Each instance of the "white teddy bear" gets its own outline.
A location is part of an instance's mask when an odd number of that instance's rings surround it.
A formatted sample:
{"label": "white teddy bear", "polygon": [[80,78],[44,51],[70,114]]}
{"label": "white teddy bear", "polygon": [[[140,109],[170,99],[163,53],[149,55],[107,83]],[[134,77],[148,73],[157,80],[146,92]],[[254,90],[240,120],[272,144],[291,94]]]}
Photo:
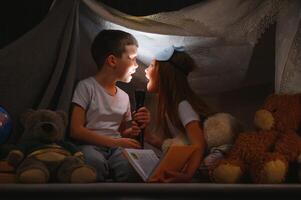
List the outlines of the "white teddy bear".
{"label": "white teddy bear", "polygon": [[[200,166],[200,170],[207,170],[209,166],[213,165],[217,161],[223,158],[224,154],[230,149],[238,133],[242,132],[242,127],[240,122],[234,117],[228,113],[217,113],[211,116],[210,116],[205,120],[203,125],[204,135],[206,143],[206,152],[205,157]],[[189,144],[187,137],[183,134],[178,134],[177,138],[171,138],[167,139],[163,142],[162,149],[165,153],[170,146],[181,146]]]}

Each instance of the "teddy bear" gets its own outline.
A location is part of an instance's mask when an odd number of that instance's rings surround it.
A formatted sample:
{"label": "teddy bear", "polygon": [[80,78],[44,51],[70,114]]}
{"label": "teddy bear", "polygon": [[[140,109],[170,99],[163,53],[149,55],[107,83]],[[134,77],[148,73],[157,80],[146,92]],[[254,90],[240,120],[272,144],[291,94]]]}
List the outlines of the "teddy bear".
{"label": "teddy bear", "polygon": [[83,154],[73,143],[64,140],[65,134],[65,130],[67,126],[67,117],[65,112],[61,111],[54,111],[46,109],[39,109],[37,110],[29,110],[22,115],[20,120],[24,127],[24,131],[18,143],[9,152],[7,156],[7,161],[16,167],[16,173],[17,181],[21,183],[42,183],[53,182],[76,183],[81,183],[96,182],[96,173],[95,169],[85,164]]}
{"label": "teddy bear", "polygon": [[301,94],[273,94],[267,97],[261,109],[257,110],[255,114],[254,121],[257,130],[244,132],[239,134],[232,147],[225,159],[219,161],[210,171],[210,177],[214,182],[223,183],[235,183],[245,181],[250,181],[254,183],[264,183],[268,184],[277,183],[283,183],[286,179],[290,163],[300,161],[301,145],[301,139],[297,131],[300,125],[301,119]]}
{"label": "teddy bear", "polygon": [[[203,123],[203,127],[204,135],[206,143],[206,147],[205,156],[200,165],[199,170],[203,180],[209,180],[209,174],[208,170],[217,162],[222,159],[229,150],[238,134],[244,129],[240,121],[235,118],[235,117],[228,113],[216,113],[211,115],[205,119]],[[187,137],[183,134],[178,134],[177,137],[164,140],[162,147],[162,151],[166,152],[169,147],[175,145],[177,146],[188,145]]]}

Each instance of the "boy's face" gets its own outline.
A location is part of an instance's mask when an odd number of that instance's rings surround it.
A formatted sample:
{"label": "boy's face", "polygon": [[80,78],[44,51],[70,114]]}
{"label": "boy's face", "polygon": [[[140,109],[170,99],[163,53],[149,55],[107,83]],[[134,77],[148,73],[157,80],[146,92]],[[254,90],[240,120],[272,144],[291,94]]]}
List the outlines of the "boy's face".
{"label": "boy's face", "polygon": [[136,61],[137,53],[137,46],[135,45],[127,45],[126,47],[125,45],[125,50],[120,58],[117,58],[117,63],[116,74],[118,81],[120,81],[128,83],[130,82],[132,78],[132,74],[134,74],[135,73],[137,68],[138,68],[138,65]]}

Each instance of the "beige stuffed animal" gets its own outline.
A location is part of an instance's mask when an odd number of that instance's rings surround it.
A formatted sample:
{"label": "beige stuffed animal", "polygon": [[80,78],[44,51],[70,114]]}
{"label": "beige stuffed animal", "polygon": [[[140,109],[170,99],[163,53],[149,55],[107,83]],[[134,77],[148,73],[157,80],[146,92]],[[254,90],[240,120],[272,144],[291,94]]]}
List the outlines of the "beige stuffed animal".
{"label": "beige stuffed animal", "polygon": [[[200,166],[200,171],[206,171],[207,175],[208,168],[219,160],[223,158],[224,154],[229,150],[235,139],[238,133],[242,131],[242,126],[240,122],[234,117],[228,113],[217,113],[211,116],[210,116],[205,120],[203,125],[204,135],[206,143],[206,154],[204,159]],[[177,137],[167,139],[163,142],[162,149],[165,153],[170,146],[179,146],[188,145],[189,143],[187,138],[184,134],[180,133]]]}

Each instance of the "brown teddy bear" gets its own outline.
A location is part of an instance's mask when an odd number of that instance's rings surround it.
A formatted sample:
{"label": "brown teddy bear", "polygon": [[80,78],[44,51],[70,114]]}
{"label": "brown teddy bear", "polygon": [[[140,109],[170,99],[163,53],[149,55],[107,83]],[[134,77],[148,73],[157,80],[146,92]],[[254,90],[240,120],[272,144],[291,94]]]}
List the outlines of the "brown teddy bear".
{"label": "brown teddy bear", "polygon": [[278,95],[274,94],[269,96],[260,110],[255,113],[255,125],[260,130],[240,133],[233,146],[225,159],[219,162],[214,168],[210,170],[211,179],[216,182],[223,183],[234,183],[242,181],[243,177],[248,174],[252,182],[257,183],[281,183],[285,181],[287,174],[289,164],[297,161],[301,151],[301,138],[297,133],[301,120],[301,94],[289,95]]}
{"label": "brown teddy bear", "polygon": [[54,111],[43,109],[38,110],[30,110],[21,117],[21,121],[24,126],[24,132],[19,142],[14,149],[9,152],[7,158],[8,162],[17,167],[16,173],[18,182],[27,183],[65,182],[78,183],[95,182],[96,180],[96,173],[93,168],[84,164],[83,154],[77,148],[74,144],[64,141],[65,131],[67,124],[67,118],[65,113],[61,111]]}

